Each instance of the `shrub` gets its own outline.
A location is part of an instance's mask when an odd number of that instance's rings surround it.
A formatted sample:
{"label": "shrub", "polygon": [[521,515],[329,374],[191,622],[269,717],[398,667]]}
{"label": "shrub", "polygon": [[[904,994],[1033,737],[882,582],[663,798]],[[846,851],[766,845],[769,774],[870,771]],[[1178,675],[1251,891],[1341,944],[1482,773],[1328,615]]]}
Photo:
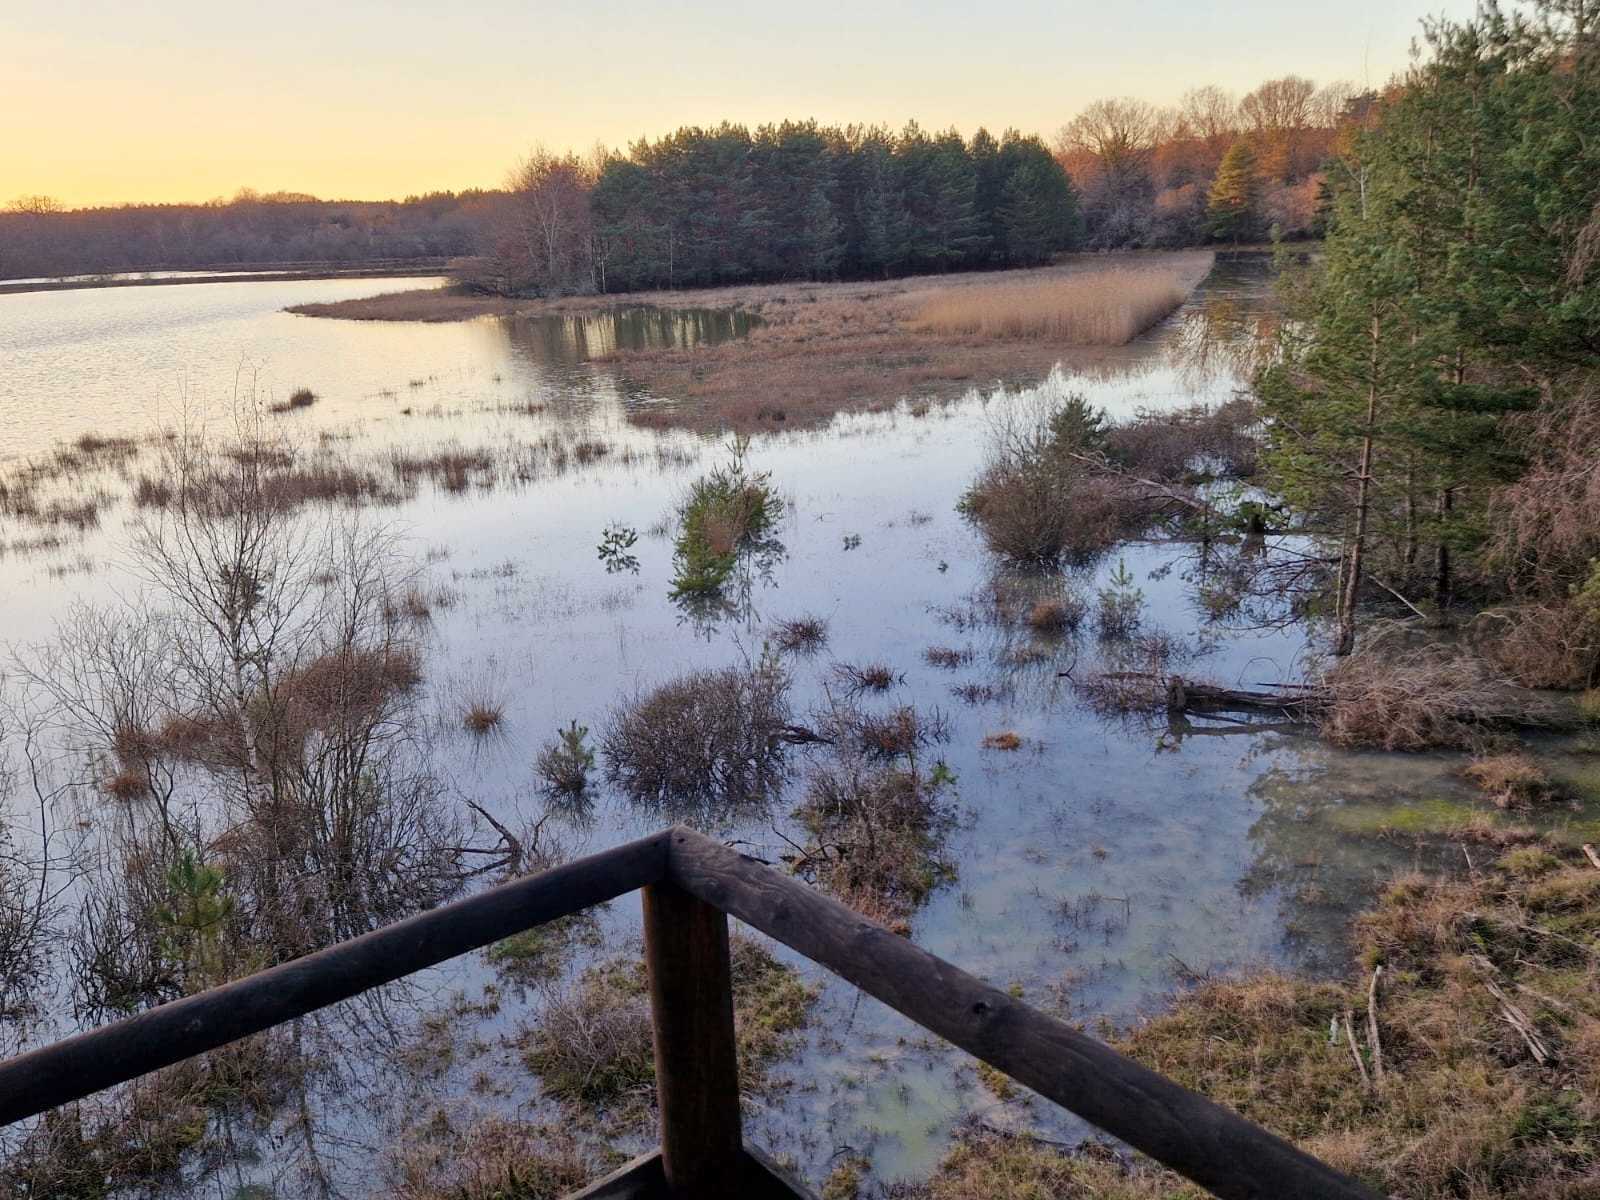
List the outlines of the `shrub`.
{"label": "shrub", "polygon": [[969,648],[959,648],[935,646],[926,648],[924,654],[925,660],[933,666],[945,669],[956,669],[967,665],[974,659],[973,651]]}
{"label": "shrub", "polygon": [[[576,989],[549,1005],[539,1026],[526,1032],[520,1040],[524,1062],[540,1077],[548,1093],[569,1103],[606,1107],[645,1091],[655,1080],[650,1013],[643,964],[636,959],[617,958],[585,971]],[[794,1034],[803,1027],[818,993],[757,940],[737,935],[730,938],[730,975],[735,1007],[735,1035],[743,1089],[758,1090],[765,1084],[768,1069],[795,1048]]]}
{"label": "shrub", "polygon": [[1127,642],[1137,631],[1142,620],[1143,592],[1134,585],[1134,577],[1127,569],[1125,561],[1120,560],[1107,585],[1099,591],[1096,618],[1097,634],[1103,641]]}
{"label": "shrub", "polygon": [[546,790],[554,794],[570,797],[580,796],[587,788],[589,773],[595,765],[595,757],[587,742],[588,727],[578,725],[575,718],[566,729],[558,730],[557,739],[544,747],[537,758],[536,771],[544,783]]}
{"label": "shrub", "polygon": [[620,960],[586,971],[574,991],[551,1002],[542,1014],[539,1025],[522,1038],[522,1054],[525,1065],[539,1077],[547,1094],[557,1099],[587,1107],[610,1107],[632,1093],[648,1090],[654,1079],[652,1023],[642,975],[633,964]]}
{"label": "shrub", "polygon": [[608,779],[637,801],[666,805],[702,803],[730,804],[763,800],[779,789],[786,777],[784,733],[789,729],[788,676],[770,655],[752,669],[729,668],[695,672],[663,685],[615,710],[601,740]]}
{"label": "shrub", "polygon": [[672,594],[674,598],[718,593],[727,581],[742,554],[755,550],[778,521],[779,501],[766,473],[750,474],[743,463],[747,441],[735,442],[733,460],[696,481],[680,512],[680,529],[675,545],[675,571]]}
{"label": "shrub", "polygon": [[1322,736],[1338,745],[1410,750],[1438,747],[1476,749],[1488,729],[1508,726],[1562,728],[1574,723],[1574,714],[1536,695],[1510,686],[1479,657],[1443,646],[1390,650],[1380,637],[1342,660],[1322,677],[1328,703],[1320,718]]}

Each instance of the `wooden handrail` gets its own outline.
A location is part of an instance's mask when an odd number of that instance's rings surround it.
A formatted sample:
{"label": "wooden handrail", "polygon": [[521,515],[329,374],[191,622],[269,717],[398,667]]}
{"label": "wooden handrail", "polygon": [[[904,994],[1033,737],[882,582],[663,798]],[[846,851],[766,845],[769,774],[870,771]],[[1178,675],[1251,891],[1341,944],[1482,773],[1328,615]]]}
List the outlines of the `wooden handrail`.
{"label": "wooden handrail", "polygon": [[1375,1200],[1375,1193],[1252,1122],[1124,1056],[1099,1041],[989,985],[833,900],[690,829],[674,828],[667,874],[678,886],[815,961],[907,1017],[1226,1200]]}
{"label": "wooden handrail", "polygon": [[664,832],[506,884],[335,945],[321,951],[40,1048],[0,1064],[0,1126],[7,1125],[286,1022],[526,930],[660,881],[664,877],[669,831]]}
{"label": "wooden handrail", "polygon": [[677,827],[450,904],[288,963],[0,1063],[0,1125],[15,1122],[314,1011],[475,949],[637,889],[643,889],[662,1132],[661,1169],[674,1195],[731,1198],[744,1194],[730,1165],[742,1157],[725,914],[770,935],[916,1022],[1226,1200],[1378,1200],[1376,1193],[1256,1125],[955,967],[792,878],[685,827]]}

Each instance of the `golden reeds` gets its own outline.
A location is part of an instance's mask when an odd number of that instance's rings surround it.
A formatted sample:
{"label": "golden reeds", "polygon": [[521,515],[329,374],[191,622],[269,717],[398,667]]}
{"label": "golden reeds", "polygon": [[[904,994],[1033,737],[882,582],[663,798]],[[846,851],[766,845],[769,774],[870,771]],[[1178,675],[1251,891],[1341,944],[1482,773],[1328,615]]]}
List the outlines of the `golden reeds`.
{"label": "golden reeds", "polygon": [[979,287],[964,287],[936,293],[925,303],[912,325],[914,329],[946,335],[971,335],[1007,339],[1046,340],[1077,346],[1122,346],[1174,311],[1183,302],[1188,290],[1175,271],[1111,268],[1085,271],[1041,281],[1005,281]]}

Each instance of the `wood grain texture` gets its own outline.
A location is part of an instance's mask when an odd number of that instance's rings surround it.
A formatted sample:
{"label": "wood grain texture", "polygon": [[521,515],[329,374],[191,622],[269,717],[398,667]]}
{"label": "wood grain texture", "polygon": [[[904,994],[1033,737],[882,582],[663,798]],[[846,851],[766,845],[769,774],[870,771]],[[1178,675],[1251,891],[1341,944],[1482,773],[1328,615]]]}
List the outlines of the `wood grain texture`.
{"label": "wood grain texture", "polygon": [[663,878],[668,840],[664,832],[512,882],[245,978],[35,1050],[0,1064],[0,1126],[18,1121],[285,1022],[528,929],[607,901]]}
{"label": "wood grain texture", "polygon": [[743,1187],[744,1163],[727,919],[724,913],[668,882],[661,882],[642,889],[645,954],[651,997],[662,1159],[669,1190],[674,1197],[731,1200],[746,1194]]}
{"label": "wood grain texture", "polygon": [[809,957],[901,1013],[1226,1200],[1377,1200],[1375,1193],[1236,1114],[1115,1052],[1108,1046],[1020,1002],[776,870],[756,863],[692,830],[672,830],[668,877],[687,891]]}

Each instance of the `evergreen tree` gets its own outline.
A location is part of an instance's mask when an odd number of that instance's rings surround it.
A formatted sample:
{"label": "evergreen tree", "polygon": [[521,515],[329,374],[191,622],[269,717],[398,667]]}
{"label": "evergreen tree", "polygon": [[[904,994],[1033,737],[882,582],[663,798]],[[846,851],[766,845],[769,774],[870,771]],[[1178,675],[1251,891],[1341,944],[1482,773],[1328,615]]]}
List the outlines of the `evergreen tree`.
{"label": "evergreen tree", "polygon": [[1257,211],[1260,185],[1254,153],[1247,139],[1239,138],[1232,145],[1223,158],[1208,194],[1208,229],[1212,239],[1231,241],[1236,244],[1256,236],[1259,222]]}

